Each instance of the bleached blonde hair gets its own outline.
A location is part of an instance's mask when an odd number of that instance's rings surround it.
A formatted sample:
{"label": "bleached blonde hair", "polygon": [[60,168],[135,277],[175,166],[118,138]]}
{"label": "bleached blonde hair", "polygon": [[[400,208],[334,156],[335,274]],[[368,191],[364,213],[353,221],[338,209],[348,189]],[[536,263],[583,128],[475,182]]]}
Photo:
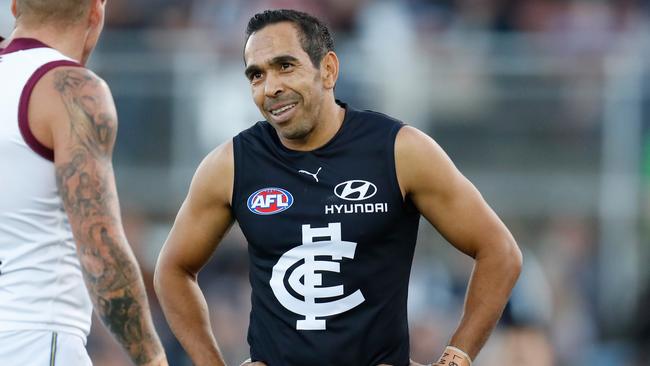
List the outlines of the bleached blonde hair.
{"label": "bleached blonde hair", "polygon": [[18,21],[27,23],[31,25],[39,25],[53,23],[57,25],[71,25],[82,19],[89,13],[92,0],[16,0],[17,14]]}

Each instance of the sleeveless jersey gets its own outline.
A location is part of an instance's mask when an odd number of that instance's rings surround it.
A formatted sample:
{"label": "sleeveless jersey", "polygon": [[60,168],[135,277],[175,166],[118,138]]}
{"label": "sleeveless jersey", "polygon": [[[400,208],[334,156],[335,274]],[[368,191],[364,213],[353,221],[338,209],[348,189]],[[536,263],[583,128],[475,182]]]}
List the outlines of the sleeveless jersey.
{"label": "sleeveless jersey", "polygon": [[292,151],[282,145],[273,127],[268,122],[259,122],[233,139],[235,170],[232,210],[248,242],[252,301],[248,339],[252,359],[266,362],[270,366],[374,366],[382,363],[398,366],[409,365],[409,339],[407,317],[407,291],[419,220],[419,214],[412,203],[402,197],[397,180],[394,155],[394,142],[401,123],[379,113],[355,110],[341,103],[346,110],[344,121],[338,132],[325,146],[309,152]]}
{"label": "sleeveless jersey", "polygon": [[37,81],[47,72],[58,66],[82,66],[34,39],[15,39],[0,54],[0,167],[1,171],[0,182],[0,331],[33,330],[49,330],[75,334],[85,339],[90,329],[92,305],[83,280],[72,232],[57,189],[53,159],[53,151],[40,144],[31,133],[27,119],[28,104],[31,93]]}

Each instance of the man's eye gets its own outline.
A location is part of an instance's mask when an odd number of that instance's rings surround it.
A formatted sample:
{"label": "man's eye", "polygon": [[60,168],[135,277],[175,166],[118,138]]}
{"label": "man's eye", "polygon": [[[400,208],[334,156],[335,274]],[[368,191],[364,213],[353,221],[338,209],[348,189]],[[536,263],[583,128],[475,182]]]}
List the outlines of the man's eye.
{"label": "man's eye", "polygon": [[262,73],[258,72],[251,74],[251,81],[257,80],[261,78],[262,77]]}
{"label": "man's eye", "polygon": [[293,65],[289,63],[285,63],[281,64],[281,70],[286,70],[290,69]]}

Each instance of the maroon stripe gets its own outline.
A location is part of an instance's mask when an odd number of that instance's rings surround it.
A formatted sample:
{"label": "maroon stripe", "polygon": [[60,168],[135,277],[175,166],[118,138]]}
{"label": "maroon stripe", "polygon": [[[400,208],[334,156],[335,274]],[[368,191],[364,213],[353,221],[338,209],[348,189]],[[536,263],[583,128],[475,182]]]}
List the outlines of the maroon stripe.
{"label": "maroon stripe", "polygon": [[11,40],[9,44],[5,48],[0,51],[0,55],[6,54],[18,51],[27,50],[35,48],[52,48],[44,43],[36,39],[30,38],[18,38]]}
{"label": "maroon stripe", "polygon": [[47,63],[38,68],[29,79],[24,87],[20,98],[18,114],[18,121],[21,134],[27,145],[36,153],[47,160],[54,161],[54,151],[40,143],[33,134],[29,125],[28,114],[29,101],[34,88],[38,81],[48,72],[57,67],[65,66],[78,67],[84,67],[77,62],[65,60],[60,60]]}

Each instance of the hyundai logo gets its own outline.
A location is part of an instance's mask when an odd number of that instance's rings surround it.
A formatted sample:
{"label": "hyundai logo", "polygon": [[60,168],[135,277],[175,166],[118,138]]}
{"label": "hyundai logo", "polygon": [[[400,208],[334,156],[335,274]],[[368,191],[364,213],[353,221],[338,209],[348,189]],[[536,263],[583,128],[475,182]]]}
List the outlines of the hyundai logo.
{"label": "hyundai logo", "polygon": [[345,200],[354,201],[359,201],[367,199],[373,197],[377,192],[377,187],[372,183],[367,181],[361,180],[351,180],[338,184],[334,189],[334,193],[340,198]]}

